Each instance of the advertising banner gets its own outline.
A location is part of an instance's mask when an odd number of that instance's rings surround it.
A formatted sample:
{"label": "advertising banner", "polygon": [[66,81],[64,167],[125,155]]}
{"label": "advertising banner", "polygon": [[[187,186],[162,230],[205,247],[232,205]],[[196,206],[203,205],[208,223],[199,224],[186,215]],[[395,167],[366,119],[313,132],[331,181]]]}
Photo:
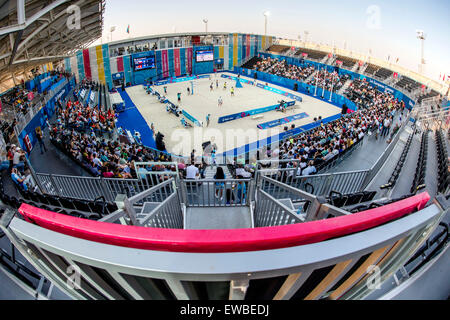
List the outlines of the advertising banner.
{"label": "advertising banner", "polygon": [[187,72],[188,74],[192,74],[192,68],[193,52],[193,48],[188,48],[186,49],[187,61]]}
{"label": "advertising banner", "polygon": [[181,71],[180,54],[180,49],[175,49],[174,52],[174,62],[175,76],[177,77],[181,76]]}
{"label": "advertising banner", "polygon": [[[239,119],[245,118],[251,116],[268,112],[276,110],[279,106],[279,104],[271,106],[270,106],[251,110],[226,116],[219,118],[218,124],[219,123],[223,123],[233,121]],[[287,102],[287,106],[291,106],[295,105],[296,101],[289,101],[291,102]]]}
{"label": "advertising banner", "polygon": [[169,77],[169,69],[168,56],[168,52],[167,50],[163,50],[162,53],[162,65],[163,77],[165,78]]}
{"label": "advertising banner", "polygon": [[257,127],[262,130],[277,127],[298,120],[304,119],[309,117],[309,115],[305,113],[301,113],[293,116],[286,117],[281,119],[275,120],[258,125]]}
{"label": "advertising banner", "polygon": [[182,114],[189,120],[196,125],[200,127],[201,127],[201,125],[199,121],[184,110],[182,110]]}

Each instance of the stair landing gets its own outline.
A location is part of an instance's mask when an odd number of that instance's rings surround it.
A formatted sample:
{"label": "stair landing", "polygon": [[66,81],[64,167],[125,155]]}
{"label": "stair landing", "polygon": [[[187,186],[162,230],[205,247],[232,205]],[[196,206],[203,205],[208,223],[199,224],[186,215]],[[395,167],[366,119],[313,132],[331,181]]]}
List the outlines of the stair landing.
{"label": "stair landing", "polygon": [[190,230],[214,230],[237,229],[245,229],[252,228],[250,208],[246,207],[196,207],[194,208],[187,208],[185,220],[186,220],[186,224],[185,229]]}

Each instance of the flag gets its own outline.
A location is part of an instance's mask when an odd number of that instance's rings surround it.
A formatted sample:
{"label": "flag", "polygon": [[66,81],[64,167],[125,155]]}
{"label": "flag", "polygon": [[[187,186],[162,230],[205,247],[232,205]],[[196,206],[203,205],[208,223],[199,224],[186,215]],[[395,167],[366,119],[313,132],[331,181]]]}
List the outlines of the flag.
{"label": "flag", "polygon": [[398,77],[398,73],[395,72],[393,75],[394,79],[397,79]]}
{"label": "flag", "polygon": [[304,57],[308,57],[308,54],[306,53],[302,53],[303,58]]}
{"label": "flag", "polygon": [[128,35],[130,32],[130,25],[128,25],[127,30]]}
{"label": "flag", "polygon": [[426,86],[424,85],[422,85],[422,92],[425,92]]}
{"label": "flag", "polygon": [[397,58],[396,61],[397,64],[399,62],[399,58]]}

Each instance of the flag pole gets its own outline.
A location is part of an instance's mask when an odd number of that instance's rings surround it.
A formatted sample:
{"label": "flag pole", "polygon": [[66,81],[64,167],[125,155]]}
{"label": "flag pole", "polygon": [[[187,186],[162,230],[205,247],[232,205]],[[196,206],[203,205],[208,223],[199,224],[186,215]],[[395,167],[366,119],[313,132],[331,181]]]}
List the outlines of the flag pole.
{"label": "flag pole", "polygon": [[318,79],[320,72],[320,67],[319,65],[319,69],[316,76],[316,83],[315,94],[313,95],[317,96],[318,81]]}

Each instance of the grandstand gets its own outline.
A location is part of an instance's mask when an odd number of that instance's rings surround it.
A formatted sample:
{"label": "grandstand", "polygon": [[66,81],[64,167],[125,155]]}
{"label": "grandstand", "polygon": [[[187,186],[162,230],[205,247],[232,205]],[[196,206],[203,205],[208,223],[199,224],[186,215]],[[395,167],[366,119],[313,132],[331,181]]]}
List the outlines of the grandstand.
{"label": "grandstand", "polygon": [[380,68],[379,71],[378,69],[374,75],[375,76],[382,79],[387,79],[393,75],[393,72],[390,70],[384,68]]}
{"label": "grandstand", "polygon": [[290,51],[290,47],[281,45],[271,45],[273,46],[269,47],[267,51],[270,52],[272,52],[276,54],[281,54],[279,55],[286,53],[289,49]]}
{"label": "grandstand", "polygon": [[316,61],[319,61],[328,56],[328,53],[322,52],[320,51],[303,48],[302,48],[298,50],[297,50],[295,54],[297,56],[302,56],[303,54],[307,54],[308,58],[308,59],[312,59]]}
{"label": "grandstand", "polygon": [[343,56],[338,55],[337,54],[336,59],[343,62],[343,66],[350,69],[355,66],[355,65],[358,61],[354,59]]}
{"label": "grandstand", "polygon": [[[98,300],[303,300],[448,299],[449,286],[440,270],[448,269],[448,247],[450,215],[449,105],[443,90],[424,90],[418,99],[413,93],[424,84],[411,74],[399,76],[397,84],[386,83],[396,70],[369,63],[363,74],[355,66],[360,60],[340,53],[333,57],[343,62],[343,69],[325,59],[330,53],[296,46],[294,56],[285,55],[292,48],[273,36],[222,32],[174,33],[131,38],[90,46],[102,33],[105,2],[82,1],[81,32],[67,35],[61,29],[70,1],[12,1],[9,12],[0,14],[0,55],[0,78],[7,80],[1,93],[0,144],[0,299]],[[76,270],[80,276],[78,287],[66,285],[71,276],[67,270]],[[368,286],[376,269],[381,287]],[[30,20],[16,21],[24,7]],[[119,109],[110,96],[119,99],[124,106]],[[8,48],[10,35],[14,35],[16,44]]]}
{"label": "grandstand", "polygon": [[370,63],[368,63],[366,68],[365,73],[369,75],[374,75],[379,71],[380,67],[377,66]]}

